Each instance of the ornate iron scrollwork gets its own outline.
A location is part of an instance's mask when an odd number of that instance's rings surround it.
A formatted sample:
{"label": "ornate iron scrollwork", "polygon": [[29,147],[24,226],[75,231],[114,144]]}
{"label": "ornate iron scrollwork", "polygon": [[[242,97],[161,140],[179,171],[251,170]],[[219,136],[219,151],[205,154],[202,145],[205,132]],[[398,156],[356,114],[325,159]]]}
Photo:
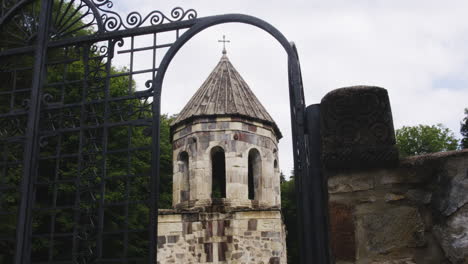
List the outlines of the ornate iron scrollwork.
{"label": "ornate iron scrollwork", "polygon": [[146,24],[154,26],[155,25],[159,25],[165,23],[169,23],[183,20],[188,18],[188,20],[197,18],[197,12],[193,9],[184,10],[180,7],[176,7],[170,12],[170,16],[165,15],[163,12],[156,10],[151,12],[143,17],[140,13],[136,12],[132,12],[127,15],[124,20],[117,12],[110,10],[113,6],[113,2],[109,0],[92,0],[101,13],[101,17],[103,25],[105,31],[113,31],[125,29],[136,28],[140,27]]}

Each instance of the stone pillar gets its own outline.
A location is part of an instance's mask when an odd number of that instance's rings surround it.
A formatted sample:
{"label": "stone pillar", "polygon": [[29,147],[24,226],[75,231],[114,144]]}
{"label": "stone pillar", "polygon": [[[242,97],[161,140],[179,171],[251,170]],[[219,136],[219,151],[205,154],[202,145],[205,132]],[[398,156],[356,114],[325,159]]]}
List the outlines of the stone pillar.
{"label": "stone pillar", "polygon": [[398,164],[398,152],[396,145],[391,108],[387,92],[384,88],[369,86],[355,86],[337,89],[327,94],[321,101],[321,125],[322,147],[322,159],[326,168],[332,169],[351,168],[390,167],[394,166]]}

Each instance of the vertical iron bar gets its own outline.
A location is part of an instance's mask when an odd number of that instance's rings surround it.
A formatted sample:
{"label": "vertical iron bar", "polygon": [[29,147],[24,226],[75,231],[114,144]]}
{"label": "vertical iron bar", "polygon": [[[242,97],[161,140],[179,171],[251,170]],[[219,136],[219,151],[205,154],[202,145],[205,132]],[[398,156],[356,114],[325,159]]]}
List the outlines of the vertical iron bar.
{"label": "vertical iron bar", "polygon": [[130,58],[129,75],[129,81],[128,94],[129,96],[132,92],[133,88],[133,76],[134,52],[134,36],[131,36],[130,41],[131,39],[130,46]]}
{"label": "vertical iron bar", "polygon": [[[160,164],[160,96],[160,89],[156,91],[155,90],[155,94],[152,105],[153,114],[152,145],[152,156],[151,185],[150,210],[150,224],[149,237],[150,235],[149,264],[155,264],[157,259],[156,240],[158,233],[157,227],[158,221],[157,216],[158,218],[159,185],[160,179],[159,180],[160,172],[159,174]],[[154,89],[158,89],[157,85]]]}
{"label": "vertical iron bar", "polygon": [[125,202],[126,200],[124,211],[125,223],[124,221],[125,226],[124,241],[124,256],[128,257],[129,229],[129,217],[130,191],[130,182],[129,178],[131,177],[134,179],[134,175],[131,176],[131,170],[132,154],[135,154],[130,151],[132,143],[132,135],[133,125],[128,125],[127,128],[127,158],[125,182]]}
{"label": "vertical iron bar", "polygon": [[290,55],[288,59],[289,81],[289,87],[291,119],[293,143],[294,173],[296,194],[297,214],[298,232],[299,258],[301,264],[310,264],[312,259],[311,252],[311,245],[308,241],[308,237],[313,235],[310,231],[307,223],[304,219],[305,210],[304,205],[302,182],[308,175],[307,168],[307,155],[305,143],[305,130],[304,126],[305,118],[305,110],[303,89],[299,61],[295,47],[293,43],[292,46],[294,53]]}
{"label": "vertical iron bar", "polygon": [[72,260],[74,263],[78,263],[77,259],[79,256],[79,234],[81,226],[80,222],[81,216],[81,210],[80,206],[81,200],[80,196],[81,190],[81,179],[83,168],[84,158],[83,147],[85,143],[85,131],[86,101],[87,101],[86,97],[88,90],[89,61],[90,44],[83,46],[82,50],[84,70],[83,81],[83,89],[81,95],[80,123],[79,139],[78,160],[78,169],[75,181],[75,185],[76,187],[75,191],[74,212],[74,220],[73,237]]}
{"label": "vertical iron bar", "polygon": [[43,0],[40,13],[38,34],[37,35],[37,45],[35,49],[35,59],[34,64],[32,86],[28,116],[24,154],[24,168],[22,177],[21,190],[22,196],[18,218],[16,237],[15,264],[30,263],[31,237],[32,211],[33,195],[33,183],[37,173],[38,133],[42,93],[41,89],[46,73],[45,65],[47,50],[48,36],[48,32],[51,15],[53,1],[47,0]]}
{"label": "vertical iron bar", "polygon": [[155,47],[153,51],[153,79],[152,83],[153,91],[152,114],[153,114],[152,121],[152,136],[151,179],[151,189],[149,203],[150,210],[149,221],[150,225],[149,232],[149,258],[148,263],[153,264],[157,263],[157,248],[158,224],[158,210],[159,206],[158,203],[159,199],[160,153],[160,110],[161,94],[162,82],[156,82],[157,78],[156,77],[157,70],[156,69],[156,54],[157,34],[154,32],[153,39],[153,46]]}
{"label": "vertical iron bar", "polygon": [[110,84],[111,64],[114,53],[114,46],[115,42],[112,40],[108,40],[108,51],[106,65],[106,71],[104,93],[104,121],[102,140],[102,160],[103,158],[102,166],[100,195],[99,206],[99,217],[97,245],[97,256],[98,260],[102,260],[103,256],[103,241],[104,217],[105,205],[104,207],[105,199],[105,194],[107,174],[107,155],[109,126],[110,108]]}
{"label": "vertical iron bar", "polygon": [[302,198],[304,202],[303,207],[304,210],[303,219],[305,223],[304,227],[310,229],[303,233],[311,234],[305,242],[311,245],[310,249],[312,258],[309,263],[331,263],[331,254],[329,240],[328,202],[328,191],[327,180],[322,172],[321,163],[320,111],[320,104],[316,104],[306,107],[306,120],[308,156],[308,176],[302,179]]}
{"label": "vertical iron bar", "polygon": [[[153,264],[157,263],[157,253],[156,246],[157,248],[158,224],[159,193],[160,173],[160,110],[161,94],[162,82],[156,82],[157,78],[156,77],[157,70],[156,69],[156,48],[154,48],[153,53],[153,82],[152,80],[153,94],[152,111],[153,115],[152,122],[152,137],[151,180],[150,206],[150,212],[149,245],[149,258],[148,263]],[[157,34],[154,32],[153,39],[153,46],[156,47],[157,41]]]}
{"label": "vertical iron bar", "polygon": [[16,69],[12,71],[13,73],[12,87],[10,101],[10,110],[11,112],[14,108],[14,105],[16,93],[15,94],[16,89],[17,75],[17,71]]}
{"label": "vertical iron bar", "polygon": [[[49,261],[53,260],[54,247],[55,243],[54,238],[55,240],[55,226],[57,210],[58,185],[57,180],[58,182],[59,171],[61,163],[60,161],[62,140],[62,132],[58,136],[58,143],[56,148],[55,159],[55,168],[53,184],[53,191],[52,206],[53,210],[50,215],[50,232],[49,237],[50,241],[49,252]],[[62,113],[59,118],[59,124],[62,124],[63,118]]]}
{"label": "vertical iron bar", "polygon": [[[126,202],[125,209],[125,222],[124,245],[124,256],[128,257],[129,231],[129,206],[130,196],[129,191],[130,193],[130,182],[129,177],[135,177],[135,175],[130,176],[132,171],[131,169],[132,155],[135,155],[130,151],[132,144],[132,137],[133,125],[129,125],[127,128],[127,168],[125,180],[125,198]],[[130,64],[128,80],[129,80],[128,89],[128,95],[132,94],[133,86],[133,77],[134,49],[134,36],[131,36],[130,41]]]}

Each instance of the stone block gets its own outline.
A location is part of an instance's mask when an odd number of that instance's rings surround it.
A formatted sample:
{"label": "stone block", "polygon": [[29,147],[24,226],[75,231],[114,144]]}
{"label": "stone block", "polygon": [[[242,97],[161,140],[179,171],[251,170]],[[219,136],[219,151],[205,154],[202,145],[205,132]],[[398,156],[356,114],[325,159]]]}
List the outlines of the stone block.
{"label": "stone block", "polygon": [[262,219],[258,221],[257,230],[260,231],[278,230],[280,228],[280,224],[278,219]]}
{"label": "stone block", "polygon": [[434,193],[433,202],[434,206],[444,215],[449,216],[463,206],[468,203],[468,157],[458,157],[460,158],[455,158],[448,161],[444,164],[442,172],[439,173],[439,178],[438,187]]}
{"label": "stone block", "polygon": [[163,235],[169,235],[173,234],[182,233],[183,231],[183,227],[182,222],[177,222],[169,223],[165,222],[167,223],[160,223],[158,224],[158,228],[160,228],[160,234]]}
{"label": "stone block", "polygon": [[231,256],[231,259],[236,260],[236,259],[240,259],[244,254],[243,252],[236,252],[235,254],[234,252]]}
{"label": "stone block", "polygon": [[369,190],[374,188],[374,179],[372,175],[365,173],[338,173],[328,178],[328,187],[329,193],[342,193],[358,191]]}
{"label": "stone block", "polygon": [[264,231],[262,232],[261,233],[261,237],[266,237],[271,238],[280,237],[280,233],[278,232],[268,231]]}
{"label": "stone block", "polygon": [[452,263],[468,263],[468,204],[449,217],[445,223],[441,225],[434,226],[434,233],[438,240],[446,256],[450,259]]}
{"label": "stone block", "polygon": [[268,264],[280,264],[280,258],[278,257],[271,257]]}
{"label": "stone block", "polygon": [[204,249],[206,256],[206,262],[213,262],[213,244],[211,243],[205,243],[204,245]]}
{"label": "stone block", "polygon": [[398,151],[395,145],[395,137],[391,109],[387,91],[381,87],[361,86],[357,86],[337,89],[327,94],[322,100],[320,106],[321,115],[322,159],[326,167],[332,169],[355,168],[386,167],[393,167],[398,164]]}
{"label": "stone block", "polygon": [[179,239],[179,235],[169,235],[171,236],[167,236],[167,243],[177,243]]}
{"label": "stone block", "polygon": [[384,198],[386,202],[393,202],[403,200],[407,198],[404,194],[394,193],[390,192],[385,194]]}
{"label": "stone block", "polygon": [[183,222],[183,233],[184,235],[191,234],[192,234],[193,231],[192,226],[192,222]]}
{"label": "stone block", "polygon": [[401,258],[403,259],[389,260],[380,260],[371,262],[371,264],[416,264],[416,262],[411,258]]}
{"label": "stone block", "polygon": [[353,209],[351,206],[332,202],[329,205],[330,222],[331,236],[331,240],[332,252],[334,253],[336,260],[353,261],[355,260],[356,251],[355,232],[354,218],[353,213]]}
{"label": "stone block", "polygon": [[417,208],[406,206],[395,206],[393,207],[387,207],[367,209],[367,213],[362,214],[357,216],[357,228],[358,258],[360,259],[364,257],[382,254],[387,254],[401,249],[419,247],[424,246],[425,242],[424,233],[425,229],[423,221]]}
{"label": "stone block", "polygon": [[251,231],[256,231],[257,229],[257,219],[251,219],[249,220],[248,221],[248,230]]}
{"label": "stone block", "polygon": [[418,189],[411,189],[407,191],[405,195],[409,200],[417,202],[423,204],[429,204],[431,200],[432,196],[432,193],[424,190]]}
{"label": "stone block", "polygon": [[164,236],[158,236],[157,239],[157,244],[158,248],[163,248],[165,243],[166,243],[166,237]]}
{"label": "stone block", "polygon": [[228,246],[226,242],[222,242],[218,244],[218,261],[226,261],[226,254],[228,250]]}
{"label": "stone block", "polygon": [[[225,228],[228,227],[229,227],[229,221],[219,220],[217,222],[217,233],[216,231],[217,236],[225,236]],[[227,227],[226,225],[227,222]]]}

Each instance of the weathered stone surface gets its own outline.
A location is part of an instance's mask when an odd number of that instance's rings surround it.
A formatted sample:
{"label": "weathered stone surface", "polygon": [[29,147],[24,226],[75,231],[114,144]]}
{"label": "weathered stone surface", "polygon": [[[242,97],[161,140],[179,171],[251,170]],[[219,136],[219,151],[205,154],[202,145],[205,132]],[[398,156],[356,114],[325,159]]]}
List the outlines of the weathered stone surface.
{"label": "weathered stone surface", "polygon": [[261,231],[261,236],[264,237],[270,237],[268,238],[276,237],[280,237],[280,232],[267,231],[263,231],[262,233]]}
{"label": "weathered stone surface", "polygon": [[[163,215],[157,216],[162,220],[158,224],[172,224],[185,227],[178,232],[173,232],[169,235],[158,237],[158,260],[161,264],[166,263],[234,263],[269,263],[271,262],[281,264],[286,264],[286,234],[280,211],[276,210],[257,211],[252,209],[222,213],[218,212],[198,212],[196,217],[174,212],[170,215],[168,211]],[[191,233],[187,232],[189,226],[193,227]],[[188,215],[194,212],[187,212]]]}
{"label": "weathered stone surface", "polygon": [[374,261],[370,264],[416,264],[416,262],[411,258],[405,258],[404,259],[388,260]]}
{"label": "weathered stone surface", "polygon": [[218,244],[218,261],[226,261],[226,252],[228,251],[228,247],[226,242],[222,242]]}
{"label": "weathered stone surface", "polygon": [[410,189],[412,190],[408,190],[405,195],[409,200],[424,204],[429,204],[431,200],[432,196],[432,193],[425,190],[417,189]]}
{"label": "weathered stone surface", "polygon": [[179,235],[169,235],[171,236],[167,236],[167,243],[177,243],[177,242],[179,239]]}
{"label": "weathered stone surface", "polygon": [[406,199],[406,196],[402,194],[394,193],[386,193],[384,198],[386,202],[400,201],[401,200]]}
{"label": "weathered stone surface", "polygon": [[[326,171],[329,179],[331,237],[337,264],[377,264],[408,263],[441,264],[468,264],[467,254],[468,250],[468,217],[466,200],[468,196],[465,184],[468,177],[468,150],[438,153],[406,158],[401,161],[398,168],[351,170],[346,171],[340,170]],[[343,248],[337,249],[333,241],[345,241],[346,238],[334,238],[344,232],[337,230],[335,226],[343,228],[345,224],[335,222],[342,217],[344,223],[354,223],[354,230],[351,224],[348,230],[354,231],[355,242],[353,248],[356,252],[354,260],[347,260],[338,254],[346,252]],[[353,213],[346,215],[346,208]],[[344,246],[352,242],[343,242]]]}
{"label": "weathered stone surface", "polygon": [[321,116],[322,154],[322,159],[326,167],[335,169],[346,168],[385,167],[390,167],[395,166],[398,162],[398,152],[395,146],[395,140],[392,116],[388,95],[386,90],[378,87],[362,86],[357,86],[337,89],[327,94],[321,101]]}
{"label": "weathered stone surface", "polygon": [[257,221],[258,223],[257,219],[251,219],[249,220],[248,221],[248,229],[249,231],[253,231],[257,230]]}
{"label": "weathered stone surface", "polygon": [[444,225],[438,225],[434,227],[434,232],[436,236],[439,240],[442,247],[447,257],[454,263],[468,263],[468,205],[465,206],[448,218],[448,219]]}
{"label": "weathered stone surface", "polygon": [[166,237],[164,236],[158,236],[157,238],[157,242],[158,248],[162,248],[166,242]]}
{"label": "weathered stone surface", "polygon": [[424,235],[424,225],[417,208],[402,206],[397,207],[390,207],[386,209],[365,214],[359,217],[357,221],[357,235],[359,243],[363,244],[365,248],[359,248],[358,255],[386,254],[395,250],[407,247],[418,247],[423,246],[425,242]]}
{"label": "weathered stone surface", "polygon": [[270,258],[270,259],[268,263],[271,264],[280,264],[280,259],[277,257],[274,257]]}
{"label": "weathered stone surface", "polygon": [[468,204],[468,159],[464,157],[460,157],[448,160],[444,165],[443,170],[439,174],[439,178],[438,187],[434,195],[433,203],[438,210],[444,215],[448,216],[466,204]]}
{"label": "weathered stone surface", "polygon": [[354,219],[353,212],[353,208],[350,206],[333,202],[332,201],[329,205],[330,222],[332,251],[336,259],[337,260],[354,261],[356,252],[355,233]]}
{"label": "weathered stone surface", "polygon": [[368,190],[374,188],[374,179],[365,174],[359,173],[339,173],[332,176],[328,178],[328,185],[329,193],[341,193],[359,191]]}
{"label": "weathered stone surface", "polygon": [[205,243],[204,246],[204,248],[206,256],[206,262],[213,262],[213,243]]}

